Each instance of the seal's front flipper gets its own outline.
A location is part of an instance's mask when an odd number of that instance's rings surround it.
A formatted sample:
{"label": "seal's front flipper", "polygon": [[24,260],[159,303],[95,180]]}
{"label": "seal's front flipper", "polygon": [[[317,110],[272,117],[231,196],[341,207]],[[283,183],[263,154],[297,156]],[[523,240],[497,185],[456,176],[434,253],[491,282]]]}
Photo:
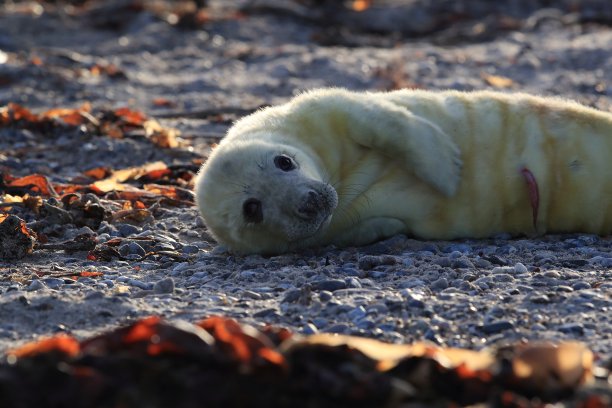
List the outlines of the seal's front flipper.
{"label": "seal's front flipper", "polygon": [[339,89],[333,89],[322,92],[305,94],[295,110],[296,114],[305,113],[315,116],[319,120],[327,119],[344,123],[349,138],[362,146],[378,150],[390,157],[400,157],[408,170],[413,171],[419,178],[447,196],[454,195],[458,187],[461,170],[460,151],[449,135],[442,131],[438,126],[423,118],[413,114],[408,110],[385,100],[375,93],[369,94],[355,93]]}

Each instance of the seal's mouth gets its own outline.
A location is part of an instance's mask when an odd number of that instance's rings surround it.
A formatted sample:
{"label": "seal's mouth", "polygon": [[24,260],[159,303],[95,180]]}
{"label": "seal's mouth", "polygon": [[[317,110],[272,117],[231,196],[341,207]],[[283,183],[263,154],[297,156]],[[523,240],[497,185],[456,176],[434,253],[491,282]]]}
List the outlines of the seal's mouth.
{"label": "seal's mouth", "polygon": [[298,241],[311,238],[319,234],[329,226],[332,218],[334,209],[337,207],[338,201],[337,193],[331,185],[318,182],[316,184],[312,183],[307,188],[303,190],[299,199],[294,204],[291,212],[295,223],[291,231],[287,231],[287,236],[290,242],[294,243]]}
{"label": "seal's mouth", "polygon": [[329,215],[333,209],[333,203],[324,192],[320,192],[314,189],[306,192],[303,196],[294,212],[295,216],[306,221],[315,220],[321,216],[326,214]]}

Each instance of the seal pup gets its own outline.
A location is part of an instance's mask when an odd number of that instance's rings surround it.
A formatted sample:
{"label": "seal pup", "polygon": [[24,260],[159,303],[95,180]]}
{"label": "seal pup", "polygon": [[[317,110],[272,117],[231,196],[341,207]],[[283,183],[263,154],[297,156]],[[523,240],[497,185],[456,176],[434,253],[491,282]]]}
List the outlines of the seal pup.
{"label": "seal pup", "polygon": [[234,124],[199,171],[196,181],[196,202],[209,230],[218,241],[237,253],[275,254],[318,245],[361,245],[402,233],[425,239],[483,238],[502,233],[531,236],[551,232],[578,232],[604,234],[612,233],[612,114],[561,99],[485,91],[474,92],[407,90],[362,93],[333,88],[309,91],[280,106],[265,108],[241,119]]}

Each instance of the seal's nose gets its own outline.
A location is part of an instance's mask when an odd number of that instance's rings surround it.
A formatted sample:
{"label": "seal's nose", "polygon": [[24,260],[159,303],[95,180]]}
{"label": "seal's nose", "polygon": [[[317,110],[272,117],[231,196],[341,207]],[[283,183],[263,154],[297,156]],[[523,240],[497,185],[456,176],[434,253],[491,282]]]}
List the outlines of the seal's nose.
{"label": "seal's nose", "polygon": [[303,196],[300,204],[297,210],[297,214],[302,218],[307,219],[312,219],[316,217],[319,213],[320,207],[320,196],[316,191],[310,190]]}

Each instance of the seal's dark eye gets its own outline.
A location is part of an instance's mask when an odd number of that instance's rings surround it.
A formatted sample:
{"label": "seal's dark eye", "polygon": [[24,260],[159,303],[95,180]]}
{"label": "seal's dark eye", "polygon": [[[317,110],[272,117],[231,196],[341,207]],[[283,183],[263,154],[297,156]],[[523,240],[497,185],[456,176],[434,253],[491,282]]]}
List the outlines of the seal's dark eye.
{"label": "seal's dark eye", "polygon": [[295,169],[296,167],[292,159],[289,157],[285,155],[279,155],[274,158],[274,162],[275,166],[283,171],[287,172]]}
{"label": "seal's dark eye", "polygon": [[256,223],[260,223],[263,219],[262,205],[260,201],[254,198],[251,198],[246,200],[243,204],[243,213],[244,217],[247,222]]}

